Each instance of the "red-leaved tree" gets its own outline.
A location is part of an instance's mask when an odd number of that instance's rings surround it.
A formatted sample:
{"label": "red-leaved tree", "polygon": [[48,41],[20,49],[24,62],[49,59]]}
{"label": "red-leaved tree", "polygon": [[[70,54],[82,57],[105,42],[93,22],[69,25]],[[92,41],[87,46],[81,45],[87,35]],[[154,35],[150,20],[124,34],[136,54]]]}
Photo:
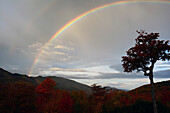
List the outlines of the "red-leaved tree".
{"label": "red-leaved tree", "polygon": [[106,95],[108,91],[106,87],[103,87],[99,85],[94,84],[91,86],[92,94],[92,95],[94,99],[94,104],[93,102],[94,106],[94,113],[99,113],[103,111],[103,107],[102,106],[105,100],[104,100]]}
{"label": "red-leaved tree", "polygon": [[138,72],[142,71],[143,73],[144,71],[144,75],[149,77],[151,85],[152,90],[152,94],[153,102],[154,113],[158,113],[155,96],[154,87],[153,74],[153,70],[155,63],[159,60],[165,61],[166,60],[170,60],[170,45],[168,45],[168,42],[170,41],[158,40],[159,34],[160,33],[151,33],[149,34],[144,31],[138,31],[136,32],[140,35],[135,39],[136,43],[135,46],[131,48],[127,51],[127,56],[123,56],[122,59],[123,64],[122,65],[124,69],[124,72],[131,72],[136,70]]}
{"label": "red-leaved tree", "polygon": [[46,79],[40,84],[39,85],[38,87],[37,85],[36,91],[35,91],[37,95],[37,102],[39,106],[39,109],[40,111],[45,108],[45,106],[48,102],[50,99],[51,98],[55,95],[55,85],[56,85],[55,81],[54,81],[51,79],[48,78]]}

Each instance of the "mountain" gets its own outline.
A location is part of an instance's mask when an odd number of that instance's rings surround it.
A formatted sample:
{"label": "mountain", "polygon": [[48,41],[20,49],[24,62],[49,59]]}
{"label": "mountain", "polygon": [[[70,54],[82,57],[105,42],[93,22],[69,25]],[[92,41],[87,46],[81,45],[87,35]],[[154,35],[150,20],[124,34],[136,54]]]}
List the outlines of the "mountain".
{"label": "mountain", "polygon": [[40,76],[36,77],[30,77],[26,75],[23,75],[15,73],[11,73],[1,68],[0,69],[0,85],[6,84],[14,82],[28,82],[37,86],[39,84],[47,78],[53,79],[57,84],[56,87],[56,89],[62,89],[71,91],[75,90],[79,91],[82,90],[88,92],[90,92],[90,87],[86,85],[79,83],[75,81],[60,77],[51,76],[49,77],[44,77]]}
{"label": "mountain", "polygon": [[[170,92],[170,80],[166,81],[165,81],[154,83],[154,89],[156,93],[162,93],[167,92],[165,93],[169,92],[170,94],[169,90]],[[145,85],[144,85],[129,91],[129,93],[141,94],[151,92],[151,85],[149,84]]]}
{"label": "mountain", "polygon": [[111,90],[116,92],[117,91],[121,91],[121,89],[118,89],[114,87],[106,86],[105,85],[106,90]]}

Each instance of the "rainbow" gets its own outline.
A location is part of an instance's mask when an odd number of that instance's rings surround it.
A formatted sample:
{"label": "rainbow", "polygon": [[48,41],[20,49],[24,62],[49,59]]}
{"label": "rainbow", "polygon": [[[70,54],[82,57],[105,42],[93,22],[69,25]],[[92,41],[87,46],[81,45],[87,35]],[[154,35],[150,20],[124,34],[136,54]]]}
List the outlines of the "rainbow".
{"label": "rainbow", "polygon": [[76,17],[67,23],[56,32],[50,39],[43,47],[43,48],[40,52],[36,57],[34,61],[32,66],[28,75],[30,76],[31,75],[33,70],[35,66],[39,60],[40,56],[45,52],[45,48],[48,47],[49,44],[58,37],[60,37],[58,36],[62,33],[73,24],[85,17],[91,14],[97,12],[95,11],[100,11],[100,10],[108,8],[112,6],[116,6],[125,4],[136,3],[155,3],[166,4],[170,4],[170,1],[161,0],[161,1],[156,0],[148,1],[149,0],[145,1],[144,0],[140,1],[136,0],[137,1],[123,1],[115,2],[103,5],[90,10]]}

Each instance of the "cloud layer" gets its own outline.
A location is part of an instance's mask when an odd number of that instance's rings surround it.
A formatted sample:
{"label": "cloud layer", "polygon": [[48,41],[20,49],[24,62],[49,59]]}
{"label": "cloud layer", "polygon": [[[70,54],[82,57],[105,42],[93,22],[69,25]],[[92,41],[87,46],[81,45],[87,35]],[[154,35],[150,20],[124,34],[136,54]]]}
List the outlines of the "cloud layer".
{"label": "cloud layer", "polygon": [[[121,65],[121,56],[125,55],[127,50],[134,45],[135,39],[137,36],[136,30],[145,30],[148,32],[160,32],[160,39],[169,40],[170,32],[169,33],[170,25],[169,21],[170,19],[169,11],[170,9],[170,5],[166,4],[139,3],[120,5],[103,9],[85,17],[73,24],[58,37],[50,43],[48,47],[42,48],[57,31],[68,22],[78,16],[85,12],[102,5],[118,1],[120,0],[70,0],[66,1],[62,0],[13,0],[2,0],[0,6],[0,67],[1,67],[13,72],[28,74],[35,59],[42,49],[46,50],[41,56],[32,73],[33,76],[44,75],[42,76],[53,75],[62,76],[83,82],[83,80],[88,80],[92,82],[103,80],[107,83],[104,84],[110,84],[109,79],[134,79],[145,78],[142,74],[130,73],[132,74],[123,73],[123,69]],[[170,77],[168,76],[170,64],[169,62],[158,62],[155,67],[155,77],[169,79]],[[122,80],[120,84],[125,84]],[[136,84],[135,83],[130,85],[132,86]],[[84,82],[89,84],[88,82]]]}

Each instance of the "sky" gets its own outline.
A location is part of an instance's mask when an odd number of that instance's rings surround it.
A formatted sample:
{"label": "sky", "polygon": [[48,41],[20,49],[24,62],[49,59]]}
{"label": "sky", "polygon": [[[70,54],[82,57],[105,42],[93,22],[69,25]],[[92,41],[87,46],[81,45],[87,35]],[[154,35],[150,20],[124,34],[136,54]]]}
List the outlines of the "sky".
{"label": "sky", "polygon": [[[124,89],[133,89],[142,85],[150,83],[148,77],[143,76],[143,73],[127,73],[123,72],[123,68],[121,65],[121,57],[125,55],[127,50],[135,44],[135,39],[138,35],[136,30],[144,30],[149,33],[152,32],[159,32],[160,34],[159,40],[170,40],[170,17],[169,13],[170,9],[170,4],[152,3],[132,3],[114,6],[102,9],[86,16],[73,24],[64,31],[45,48],[44,47],[55,33],[67,23],[78,16],[90,10],[103,5],[119,1],[121,0],[0,0],[0,67],[13,73],[29,74],[31,70],[31,76],[57,76],[71,79],[84,84],[91,85],[95,83],[105,86],[109,86]],[[154,69],[154,81],[156,82],[168,80],[170,79],[169,72],[170,74],[170,61],[158,61]],[[44,50],[35,66],[33,66],[35,60],[42,49]]]}

